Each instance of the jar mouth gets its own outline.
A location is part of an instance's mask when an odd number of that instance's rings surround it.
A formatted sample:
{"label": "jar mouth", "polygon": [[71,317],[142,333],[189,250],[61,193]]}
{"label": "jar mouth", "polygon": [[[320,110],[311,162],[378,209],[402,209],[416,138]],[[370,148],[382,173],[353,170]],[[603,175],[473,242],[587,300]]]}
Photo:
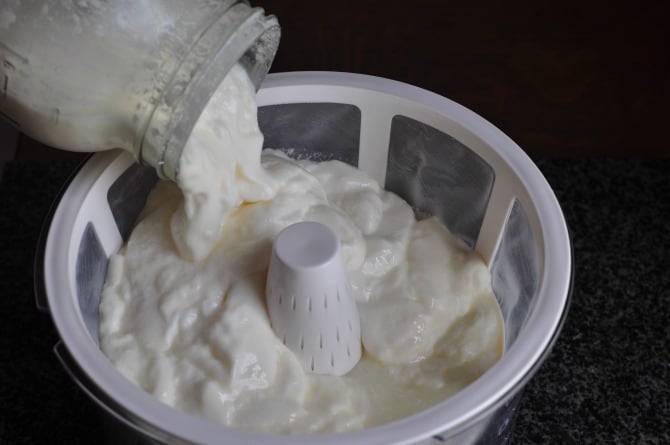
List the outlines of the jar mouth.
{"label": "jar mouth", "polygon": [[269,71],[277,51],[281,32],[277,19],[273,14],[265,17],[269,26],[257,37],[249,48],[243,53],[238,62],[245,68],[251,82],[257,91],[260,87],[262,83]]}
{"label": "jar mouth", "polygon": [[215,90],[235,64],[239,63],[246,70],[253,85],[258,89],[269,70],[279,45],[281,31],[277,18],[272,15],[265,15],[263,8],[253,8],[241,1],[229,8],[204,31],[181,62],[154,108],[136,152],[138,161],[155,167],[160,178],[176,181],[178,176],[179,162],[183,149],[197,121]]}

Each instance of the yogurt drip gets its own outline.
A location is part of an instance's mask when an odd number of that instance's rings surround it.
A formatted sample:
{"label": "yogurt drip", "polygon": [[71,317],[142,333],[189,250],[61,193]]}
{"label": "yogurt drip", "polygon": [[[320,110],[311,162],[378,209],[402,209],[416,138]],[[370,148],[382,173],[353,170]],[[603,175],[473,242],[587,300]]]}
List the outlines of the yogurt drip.
{"label": "yogurt drip", "polygon": [[243,68],[236,64],[218,88],[197,122],[181,156],[177,181],[183,195],[182,203],[171,219],[172,236],[180,255],[187,260],[199,261],[206,257],[217,244],[229,213],[244,203],[271,199],[274,193],[271,179],[265,173],[259,162],[264,137],[258,128],[255,90]]}
{"label": "yogurt drip", "polygon": [[[150,196],[129,241],[110,260],[100,308],[100,347],[123,375],[163,402],[178,409],[231,427],[273,433],[305,433],[349,431],[396,420],[438,403],[471,383],[498,360],[503,349],[502,318],[490,285],[489,271],[480,257],[447,231],[434,217],[417,221],[410,206],[394,194],[385,191],[362,171],[341,162],[292,161],[276,150],[261,151],[263,138],[257,123],[254,89],[240,66],[230,72],[204,111],[184,151],[177,185],[160,181]],[[360,314],[363,357],[356,367],[343,378],[307,373],[272,330],[264,302],[265,279],[273,240],[288,225],[305,220],[321,222],[337,232]]]}

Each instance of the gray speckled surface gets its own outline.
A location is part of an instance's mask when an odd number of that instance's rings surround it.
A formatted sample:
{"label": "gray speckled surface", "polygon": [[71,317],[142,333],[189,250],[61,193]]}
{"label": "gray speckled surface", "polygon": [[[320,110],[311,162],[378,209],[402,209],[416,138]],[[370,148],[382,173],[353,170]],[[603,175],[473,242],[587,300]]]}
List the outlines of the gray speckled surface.
{"label": "gray speckled surface", "polygon": [[[670,234],[670,160],[543,160],[538,162],[561,202],[572,233],[575,256],[575,285],[569,317],[551,355],[525,389],[512,440],[512,444],[587,444],[596,443],[647,444],[670,444]],[[69,162],[46,163],[14,162],[7,164],[0,186],[0,225],[3,233],[0,255],[0,444],[25,444],[48,443],[79,444],[98,443],[104,428],[97,418],[95,406],[81,392],[61,368],[50,349],[58,339],[48,316],[35,310],[33,291],[33,259],[41,222],[56,194],[76,164]]]}
{"label": "gray speckled surface", "polygon": [[522,400],[514,443],[575,443],[670,444],[670,232],[670,160],[611,160],[547,161],[538,163],[559,198],[572,233],[575,261],[575,280],[570,312],[562,333],[551,356],[528,386]]}

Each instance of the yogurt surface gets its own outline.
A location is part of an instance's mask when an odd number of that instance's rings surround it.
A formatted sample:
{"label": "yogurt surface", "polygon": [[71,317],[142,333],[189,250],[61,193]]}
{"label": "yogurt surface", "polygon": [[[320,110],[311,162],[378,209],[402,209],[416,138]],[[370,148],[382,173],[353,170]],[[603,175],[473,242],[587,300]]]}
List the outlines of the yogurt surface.
{"label": "yogurt surface", "polygon": [[[438,403],[471,383],[501,357],[503,346],[503,324],[485,263],[433,217],[417,221],[410,206],[393,193],[387,192],[363,172],[338,160],[319,163],[291,160],[276,150],[261,151],[263,139],[257,124],[254,89],[241,66],[234,68],[218,89],[197,124],[182,157],[178,184],[160,181],[149,197],[128,242],[110,260],[100,308],[100,347],[123,375],[168,405],[218,423],[247,430],[293,434],[348,431],[388,422],[417,412]],[[360,315],[363,357],[353,370],[342,378],[308,373],[272,330],[264,300],[265,280],[274,237],[284,228],[298,221],[317,221],[330,227],[338,235]]]}

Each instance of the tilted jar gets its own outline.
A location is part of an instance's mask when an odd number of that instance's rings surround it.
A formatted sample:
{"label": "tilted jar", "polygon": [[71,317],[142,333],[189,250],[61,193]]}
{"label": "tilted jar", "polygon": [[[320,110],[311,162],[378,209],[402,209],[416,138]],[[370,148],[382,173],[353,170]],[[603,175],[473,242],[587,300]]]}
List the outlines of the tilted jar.
{"label": "tilted jar", "polygon": [[268,71],[278,47],[280,30],[277,19],[241,0],[3,0],[0,4],[0,114],[24,133],[50,146],[72,151],[99,151],[114,148],[122,148],[133,152],[138,161],[154,166],[160,176],[175,180],[178,173],[178,160],[196,121],[216,88],[234,64],[240,63],[247,71],[253,84],[258,87]]}

